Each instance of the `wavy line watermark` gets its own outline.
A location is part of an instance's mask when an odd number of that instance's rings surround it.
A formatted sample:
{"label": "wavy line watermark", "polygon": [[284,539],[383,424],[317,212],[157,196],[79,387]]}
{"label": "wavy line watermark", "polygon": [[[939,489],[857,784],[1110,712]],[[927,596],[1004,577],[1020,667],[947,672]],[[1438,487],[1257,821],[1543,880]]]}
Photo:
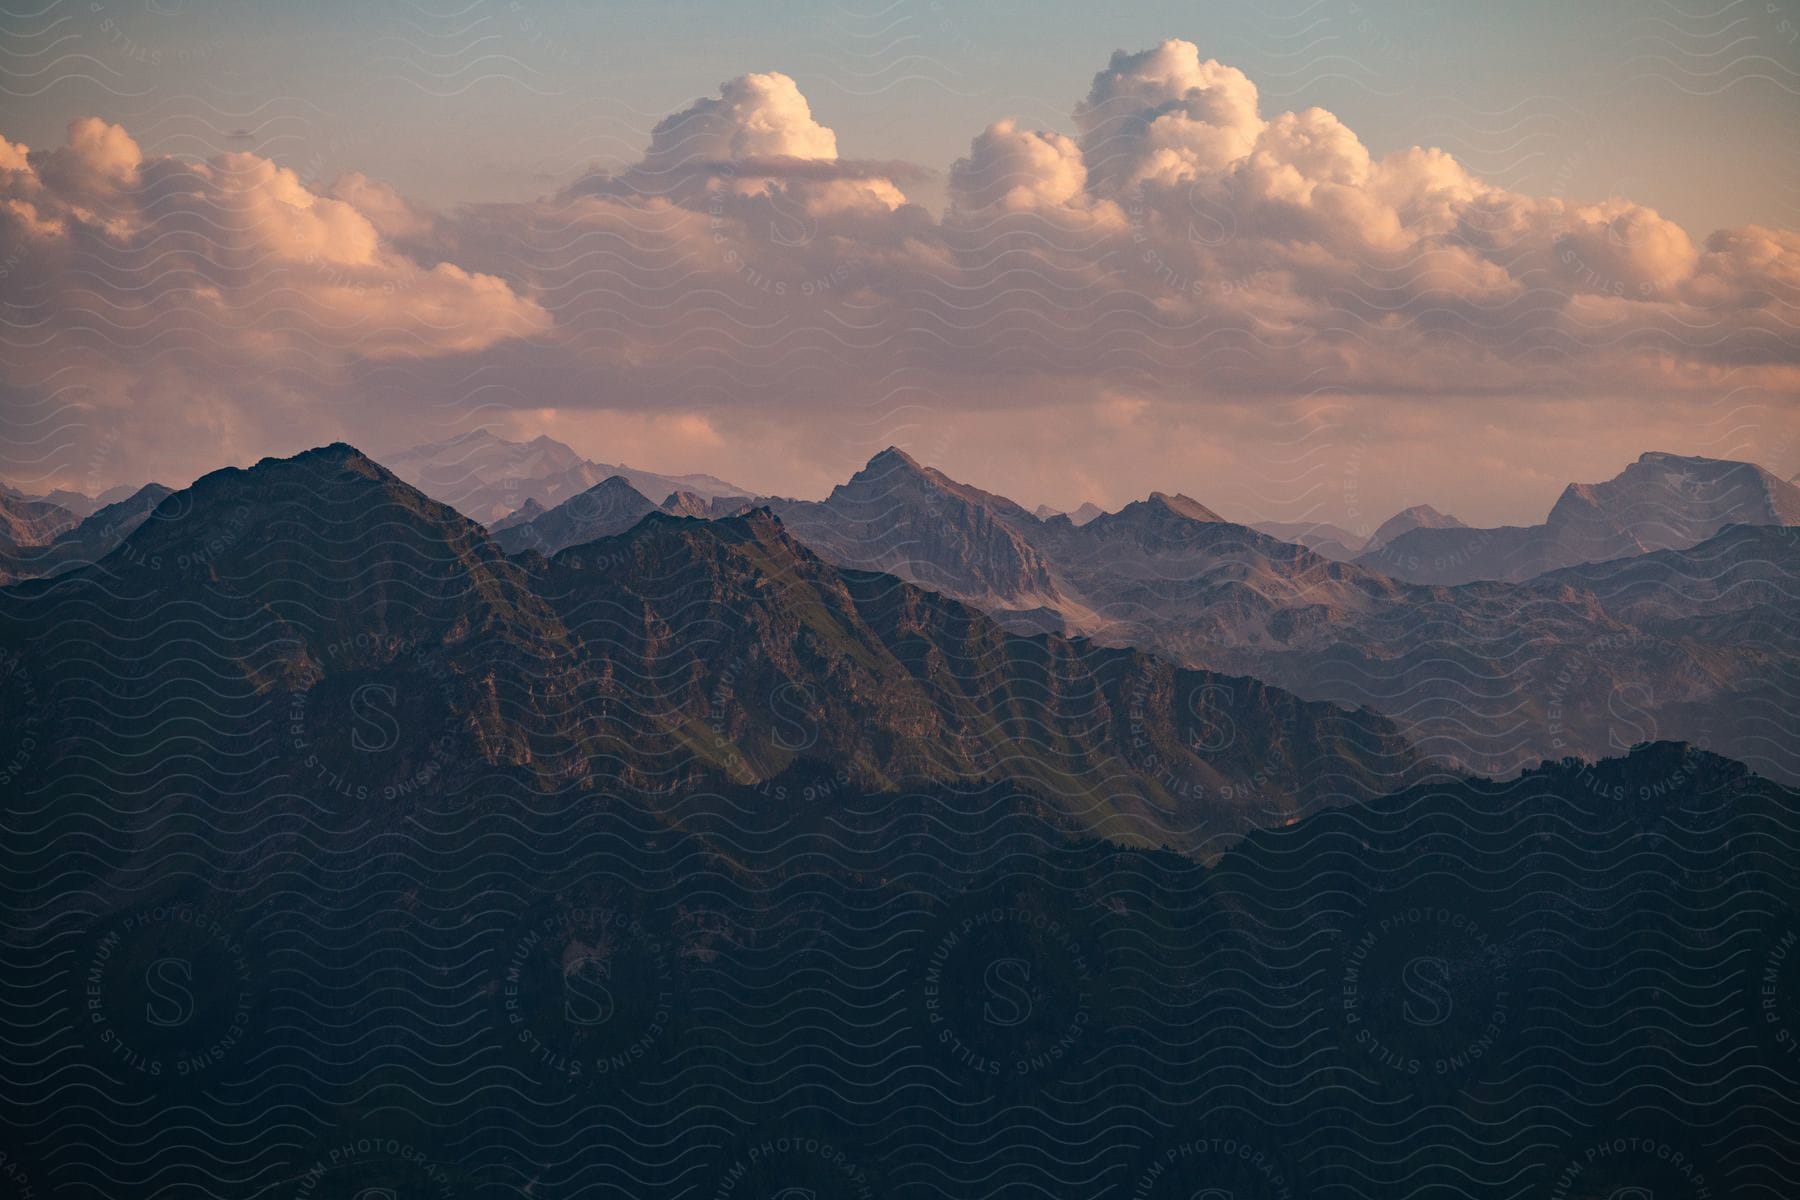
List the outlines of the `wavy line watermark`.
{"label": "wavy line watermark", "polygon": [[1093,942],[1069,917],[1002,901],[953,915],[923,956],[918,989],[926,1037],[959,1071],[988,1079],[1028,1077],[1060,1067],[1092,1046],[1100,971]]}
{"label": "wavy line watermark", "polygon": [[1458,907],[1421,903],[1404,905],[1382,904],[1368,912],[1346,935],[1336,1003],[1359,1061],[1370,1062],[1405,1076],[1464,1080],[1494,1056],[1509,1025],[1515,1024],[1515,988],[1508,954],[1496,929]]}
{"label": "wavy line watermark", "polygon": [[673,946],[623,909],[595,906],[547,913],[531,921],[511,943],[497,972],[490,977],[489,990],[497,997],[503,1035],[541,1077],[569,1084],[598,1080],[615,1081],[652,1063],[671,1032],[680,990]]}
{"label": "wavy line watermark", "polygon": [[246,939],[219,920],[187,904],[155,906],[123,917],[92,942],[80,979],[83,1025],[111,1063],[135,1076],[150,1079],[192,1077],[227,1060],[245,1046],[258,992],[263,983],[253,970]]}

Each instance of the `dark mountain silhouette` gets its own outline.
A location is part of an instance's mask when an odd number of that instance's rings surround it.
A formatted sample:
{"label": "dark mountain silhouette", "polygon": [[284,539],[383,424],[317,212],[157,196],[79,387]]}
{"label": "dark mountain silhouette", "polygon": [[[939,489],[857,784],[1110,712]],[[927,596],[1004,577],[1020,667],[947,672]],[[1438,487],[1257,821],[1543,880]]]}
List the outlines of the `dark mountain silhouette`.
{"label": "dark mountain silhouette", "polygon": [[[212,757],[184,755],[180,727],[161,755],[133,758],[106,734],[184,718],[115,691],[104,721],[84,722],[0,798],[13,833],[0,848],[0,896],[37,918],[0,938],[9,1003],[42,1019],[0,1027],[9,1062],[0,1093],[9,1165],[94,1194],[150,1194],[173,1179],[263,1179],[303,1195],[479,1195],[528,1172],[535,1197],[574,1197],[609,1179],[634,1198],[751,1194],[908,1196],[923,1177],[947,1195],[1136,1196],[1372,1194],[1399,1188],[1475,1195],[1640,1194],[1782,1195],[1800,1125],[1789,1042],[1800,925],[1800,797],[1715,756],[1663,742],[1602,763],[1557,762],[1510,781],[1439,781],[1251,834],[1209,867],[1179,854],[1072,837],[1032,789],[1000,783],[869,790],[807,760],[755,784],[636,789],[537,788],[520,768],[461,763],[402,793],[352,797],[232,759],[267,727],[253,710],[227,707],[211,718]],[[653,517],[645,558],[700,551],[692,524]],[[150,1103],[180,1112],[180,1127],[139,1144]]]}
{"label": "dark mountain silhouette", "polygon": [[595,676],[632,680],[631,698],[615,711],[636,756],[666,743],[672,756],[687,744],[716,770],[747,779],[768,777],[804,753],[846,767],[860,780],[890,781],[1004,778],[1031,785],[1074,826],[1110,836],[1193,847],[1214,844],[1221,835],[1325,803],[1378,792],[1420,764],[1386,723],[1367,714],[1305,704],[1253,680],[1182,671],[1142,654],[1053,638],[1012,636],[977,610],[874,573],[839,573],[802,548],[766,509],[708,525],[654,514],[628,533],[566,550],[539,569],[537,590],[561,613]]}
{"label": "dark mountain silhouette", "polygon": [[1478,529],[1422,525],[1389,539],[1376,539],[1358,562],[1394,576],[1418,582],[1452,584],[1486,579],[1522,581],[1561,567],[1695,545],[1731,524],[1800,525],[1800,489],[1751,463],[1647,452],[1614,479],[1598,484],[1569,484],[1542,525]]}
{"label": "dark mountain silhouette", "polygon": [[[872,786],[1006,778],[1033,788],[1043,808],[1071,830],[1211,851],[1247,828],[1372,795],[1431,771],[1386,719],[1305,701],[1250,679],[1180,670],[1140,652],[1007,633],[981,612],[880,575],[836,571],[796,542],[767,509],[710,523],[649,511],[627,532],[544,556],[529,551],[513,560],[479,527],[342,445],[210,475],[171,497],[102,564],[7,594],[7,647],[35,680],[76,706],[103,704],[121,670],[151,680],[143,754],[177,753],[185,703],[200,727],[237,702],[313,731],[258,754],[258,767],[366,798],[422,773],[515,768],[544,788],[576,783],[654,794],[707,779],[754,784],[811,757]],[[393,747],[371,774],[353,752],[361,695],[394,707]],[[73,651],[97,624],[114,631],[129,665]],[[131,760],[130,723],[114,708],[121,761]]]}
{"label": "dark mountain silhouette", "polygon": [[[544,554],[506,555],[484,529],[344,445],[212,474],[168,498],[100,563],[0,589],[0,901],[14,917],[1,932],[4,1178],[92,1195],[442,1196],[1031,1195],[1066,1200],[1211,1195],[1785,1195],[1800,1134],[1793,1019],[1800,988],[1800,796],[1712,753],[1658,740],[1597,764],[1562,758],[1505,781],[1426,775],[1386,720],[1089,641],[1008,635],[980,611],[882,574],[829,567],[765,509],[711,523],[652,511],[623,533]],[[1580,568],[1533,586],[1602,630],[1780,619],[1795,530],[1734,525],[1695,547]],[[1377,575],[1157,503],[1094,538],[1118,565],[1244,553],[1356,593]],[[1464,621],[1473,595],[1518,618],[1522,588],[1406,590]]]}

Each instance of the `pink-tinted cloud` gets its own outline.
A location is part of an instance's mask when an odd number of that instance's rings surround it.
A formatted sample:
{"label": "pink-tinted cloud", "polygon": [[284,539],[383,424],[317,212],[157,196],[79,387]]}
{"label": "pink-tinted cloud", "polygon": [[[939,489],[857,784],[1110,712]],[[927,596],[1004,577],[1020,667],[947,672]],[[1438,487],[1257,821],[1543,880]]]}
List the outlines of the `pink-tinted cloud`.
{"label": "pink-tinted cloud", "polygon": [[[51,242],[46,256],[19,255],[29,306],[56,330],[104,312],[121,381],[175,344],[193,380],[243,350],[306,364],[284,382],[287,410],[326,425],[346,413],[390,445],[411,425],[548,411],[568,429],[660,429],[642,442],[698,456],[649,466],[708,470],[774,491],[815,488],[879,445],[955,425],[984,435],[1012,420],[1081,430],[1051,470],[1094,478],[1075,458],[1112,442],[1155,460],[1161,448],[1279,436],[1329,392],[1378,443],[1434,423],[1445,446],[1504,411],[1605,414],[1575,424],[1624,429],[1653,403],[1662,430],[1730,393],[1792,400],[1800,387],[1800,242],[1792,231],[1740,228],[1698,238],[1631,200],[1523,196],[1484,181],[1443,151],[1418,147],[1376,157],[1338,117],[1320,108],[1265,113],[1253,82],[1183,41],[1112,56],[1061,132],[994,119],[949,169],[949,207],[939,216],[906,201],[904,165],[850,157],[789,76],[745,74],[658,123],[640,160],[535,201],[433,212],[358,174],[317,195],[267,159],[231,154],[204,164],[144,162],[122,130],[85,122],[53,156],[0,148],[8,245]],[[54,282],[46,264],[88,247],[78,283]],[[142,303],[148,285],[164,294],[172,342]],[[704,422],[709,438],[676,437],[659,413]],[[1180,477],[1153,482],[1202,494]]]}

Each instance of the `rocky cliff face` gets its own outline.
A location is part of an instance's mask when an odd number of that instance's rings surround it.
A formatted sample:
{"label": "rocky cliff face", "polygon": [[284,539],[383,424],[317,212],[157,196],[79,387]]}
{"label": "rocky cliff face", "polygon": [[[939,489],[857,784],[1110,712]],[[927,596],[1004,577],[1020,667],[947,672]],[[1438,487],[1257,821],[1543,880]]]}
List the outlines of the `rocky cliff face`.
{"label": "rocky cliff face", "polygon": [[677,491],[669,494],[659,507],[662,511],[672,515],[691,517],[698,519],[710,519],[713,515],[711,503],[703,497],[690,491]]}
{"label": "rocky cliff face", "polygon": [[794,534],[832,562],[894,574],[917,584],[997,608],[1026,609],[1054,605],[1057,594],[1050,567],[1020,530],[1038,520],[1014,502],[958,483],[892,447],[878,455],[823,502],[779,501],[771,505]]}

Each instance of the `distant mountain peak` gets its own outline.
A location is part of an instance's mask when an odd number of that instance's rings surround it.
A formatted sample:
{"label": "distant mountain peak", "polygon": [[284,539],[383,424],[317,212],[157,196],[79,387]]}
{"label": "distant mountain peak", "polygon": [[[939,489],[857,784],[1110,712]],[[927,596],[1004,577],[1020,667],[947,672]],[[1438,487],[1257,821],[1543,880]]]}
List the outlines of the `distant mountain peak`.
{"label": "distant mountain peak", "polygon": [[870,458],[866,464],[837,489],[856,491],[885,490],[908,482],[947,489],[955,485],[939,472],[922,464],[898,447],[890,446]]}
{"label": "distant mountain peak", "polygon": [[905,451],[896,446],[890,445],[869,459],[864,469],[884,469],[901,466],[917,470],[924,469],[918,461]]}
{"label": "distant mountain peak", "polygon": [[965,503],[990,512],[1004,512],[1010,515],[1029,515],[1027,511],[1010,499],[955,480],[937,468],[922,464],[899,448],[890,446],[870,459],[866,465],[843,484],[836,486],[826,503],[849,502],[860,504],[889,503],[888,496],[897,487],[908,487],[915,495],[923,492]]}
{"label": "distant mountain peak", "polygon": [[1479,580],[1521,581],[1563,567],[1694,546],[1731,525],[1800,525],[1800,489],[1751,462],[1648,450],[1613,477],[1597,483],[1568,483],[1542,524],[1484,529],[1414,527],[1390,536],[1376,535],[1361,560],[1364,564],[1416,583],[1453,584]]}
{"label": "distant mountain peak", "polygon": [[1665,451],[1644,451],[1635,462],[1641,464],[1652,465],[1693,466],[1713,462],[1728,461],[1711,459],[1701,456],[1682,455]]}
{"label": "distant mountain peak", "polygon": [[485,429],[476,429],[442,442],[418,445],[394,453],[390,458],[392,469],[409,483],[491,527],[514,515],[529,498],[550,509],[613,475],[624,475],[642,495],[664,496],[673,491],[690,491],[708,499],[720,495],[744,493],[744,489],[705,474],[670,476],[626,466],[590,461],[566,444],[544,433],[526,441],[511,441]]}
{"label": "distant mountain peak", "polygon": [[616,490],[623,488],[637,492],[626,475],[616,473],[607,477],[600,482],[587,490],[592,493],[603,489]]}
{"label": "distant mountain peak", "polygon": [[1428,525],[1432,527],[1466,527],[1463,522],[1451,515],[1442,512],[1429,504],[1421,503],[1401,510],[1396,516],[1408,518],[1421,525]]}
{"label": "distant mountain peak", "polygon": [[544,515],[548,510],[545,506],[539,503],[535,497],[529,497],[519,508],[502,518],[488,525],[490,534],[496,534],[508,529],[531,522]]}
{"label": "distant mountain peak", "polygon": [[1668,548],[1695,542],[1730,523],[1800,523],[1800,490],[1752,462],[1648,451],[1613,478],[1599,483],[1571,483],[1565,488],[1546,520],[1548,526],[1602,526],[1623,532],[1634,531],[1647,548]]}
{"label": "distant mountain peak", "polygon": [[1112,514],[1100,514],[1087,522],[1098,528],[1110,528],[1136,524],[1146,519],[1163,520],[1172,517],[1181,520],[1212,524],[1227,524],[1226,519],[1185,494],[1152,491],[1146,499],[1131,502]]}
{"label": "distant mountain peak", "polygon": [[302,451],[289,457],[267,456],[248,469],[252,471],[289,464],[300,464],[314,462],[353,467],[360,469],[365,465],[386,474],[391,474],[372,458],[347,442],[336,441]]}
{"label": "distant mountain peak", "polygon": [[1007,607],[1036,606],[1055,593],[1048,567],[1020,530],[1039,521],[1014,501],[954,480],[935,468],[924,466],[896,447],[887,448],[821,502],[783,501],[776,506],[784,522],[828,561],[894,574],[937,590],[947,590]]}
{"label": "distant mountain peak", "polygon": [[1158,505],[1179,516],[1196,521],[1223,523],[1225,519],[1199,502],[1181,493],[1170,494],[1159,491],[1152,491],[1147,500],[1152,504]]}
{"label": "distant mountain peak", "polygon": [[1371,535],[1365,545],[1365,551],[1372,551],[1415,529],[1463,529],[1469,527],[1455,517],[1442,512],[1431,505],[1422,503],[1402,509],[1387,520]]}
{"label": "distant mountain peak", "polygon": [[564,548],[622,533],[659,508],[623,475],[613,474],[551,508],[528,519],[498,523],[491,531],[497,543],[510,554],[529,549],[552,555]]}
{"label": "distant mountain peak", "polygon": [[707,519],[712,515],[710,502],[693,491],[677,490],[669,494],[659,507],[662,511],[671,515]]}

